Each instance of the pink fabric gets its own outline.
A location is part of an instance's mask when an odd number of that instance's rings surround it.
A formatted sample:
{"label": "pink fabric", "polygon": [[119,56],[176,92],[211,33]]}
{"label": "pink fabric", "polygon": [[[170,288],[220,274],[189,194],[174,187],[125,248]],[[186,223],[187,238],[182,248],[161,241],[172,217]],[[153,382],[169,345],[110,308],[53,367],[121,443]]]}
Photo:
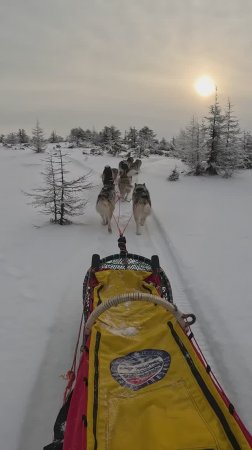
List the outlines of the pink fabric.
{"label": "pink fabric", "polygon": [[[83,416],[87,416],[87,403],[88,389],[87,385],[84,381],[84,378],[88,379],[88,354],[85,350],[81,358],[74,389],[71,401],[67,419],[64,440],[63,450],[86,450],[86,427],[83,421]],[[89,347],[89,341],[86,346]]]}

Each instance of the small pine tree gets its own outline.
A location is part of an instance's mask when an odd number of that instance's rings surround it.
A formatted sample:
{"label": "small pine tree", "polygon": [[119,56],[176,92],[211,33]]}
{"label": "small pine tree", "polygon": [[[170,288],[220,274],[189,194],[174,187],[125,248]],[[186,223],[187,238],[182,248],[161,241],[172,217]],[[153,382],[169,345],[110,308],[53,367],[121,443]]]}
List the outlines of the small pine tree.
{"label": "small pine tree", "polygon": [[56,143],[58,142],[58,138],[55,130],[53,130],[49,138],[49,142],[52,143]]}
{"label": "small pine tree", "polygon": [[39,124],[39,122],[37,119],[36,125],[32,132],[33,138],[32,137],[33,148],[36,154],[37,153],[42,153],[45,151],[46,147],[46,141],[44,137],[44,133],[42,129]]}
{"label": "small pine tree", "polygon": [[8,134],[5,140],[5,144],[6,143],[12,146],[17,144],[18,139],[17,138],[17,134],[13,132],[12,132]]}
{"label": "small pine tree", "polygon": [[168,178],[169,181],[177,181],[179,178],[179,173],[176,167],[175,167],[172,172]]}

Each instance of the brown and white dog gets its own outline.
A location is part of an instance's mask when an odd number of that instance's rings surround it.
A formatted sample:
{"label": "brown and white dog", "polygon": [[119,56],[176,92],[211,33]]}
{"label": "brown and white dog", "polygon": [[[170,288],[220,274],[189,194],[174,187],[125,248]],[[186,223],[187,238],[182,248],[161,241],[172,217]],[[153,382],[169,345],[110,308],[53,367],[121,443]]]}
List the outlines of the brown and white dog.
{"label": "brown and white dog", "polygon": [[119,172],[117,168],[112,168],[111,171],[112,169],[112,174],[114,182],[116,182],[118,176],[118,172]]}
{"label": "brown and white dog", "polygon": [[131,169],[133,170],[138,174],[140,170],[141,164],[142,166],[142,161],[139,159],[137,159],[133,162],[132,167]]}
{"label": "brown and white dog", "polygon": [[125,201],[127,201],[127,198],[132,188],[132,176],[129,176],[127,173],[123,172],[122,172],[119,177],[118,182],[118,187],[120,194],[121,199]]}
{"label": "brown and white dog", "polygon": [[151,204],[150,195],[148,190],[145,185],[145,183],[141,184],[139,184],[135,183],[135,184],[132,196],[133,208],[133,213],[136,224],[136,234],[140,235],[141,233],[140,226],[144,226],[147,216],[151,214]]}
{"label": "brown and white dog", "polygon": [[123,160],[119,162],[119,177],[122,174],[127,174],[129,170],[129,166],[127,161]]}
{"label": "brown and white dog", "polygon": [[96,204],[96,208],[97,212],[101,215],[103,225],[108,225],[108,230],[111,234],[112,230],[111,225],[111,221],[115,207],[116,199],[115,186],[111,184],[112,185],[104,185],[98,196]]}

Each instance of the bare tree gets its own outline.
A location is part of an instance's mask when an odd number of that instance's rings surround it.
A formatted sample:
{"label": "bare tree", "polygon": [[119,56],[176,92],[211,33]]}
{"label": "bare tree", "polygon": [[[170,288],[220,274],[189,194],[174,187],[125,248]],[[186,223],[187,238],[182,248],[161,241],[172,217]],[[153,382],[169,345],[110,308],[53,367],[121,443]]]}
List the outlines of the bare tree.
{"label": "bare tree", "polygon": [[34,199],[31,203],[34,207],[42,209],[42,212],[49,215],[53,215],[51,222],[58,223],[58,218],[59,214],[58,207],[58,201],[60,193],[58,184],[56,178],[56,176],[53,159],[53,155],[51,154],[45,159],[46,165],[45,171],[40,173],[44,176],[45,182],[45,187],[38,188],[33,190],[33,193],[26,193],[24,194]]}
{"label": "bare tree", "polygon": [[67,154],[62,154],[60,149],[57,151],[50,154],[46,160],[47,165],[45,170],[42,174],[45,180],[45,187],[34,189],[32,193],[24,193],[28,196],[33,198],[31,204],[35,207],[41,208],[43,213],[54,216],[50,221],[63,225],[71,222],[68,218],[68,216],[80,215],[84,213],[85,207],[87,203],[86,199],[80,197],[80,193],[93,187],[92,184],[88,182],[90,172],[74,180],[68,179],[67,180],[69,172],[66,168],[67,161],[66,158]]}
{"label": "bare tree", "polygon": [[87,201],[79,196],[79,192],[80,193],[91,188],[93,186],[88,181],[89,173],[86,174],[73,180],[67,180],[67,176],[69,172],[66,168],[66,154],[63,154],[60,149],[54,156],[57,167],[57,173],[59,173],[59,186],[60,190],[59,207],[59,224],[71,223],[67,216],[82,215],[84,211]]}

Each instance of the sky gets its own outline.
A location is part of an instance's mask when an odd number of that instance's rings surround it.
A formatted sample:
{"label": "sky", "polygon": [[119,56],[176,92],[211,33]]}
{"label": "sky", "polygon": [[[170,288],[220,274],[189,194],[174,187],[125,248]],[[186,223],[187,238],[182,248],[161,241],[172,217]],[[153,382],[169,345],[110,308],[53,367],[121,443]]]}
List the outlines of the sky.
{"label": "sky", "polygon": [[37,119],[48,134],[53,129],[64,136],[68,134],[71,128],[78,126],[100,130],[103,126],[113,124],[122,130],[132,126],[139,128],[146,125],[154,129],[159,137],[171,138],[195,115],[199,117],[206,114],[214,96],[203,98],[196,93],[193,86],[196,79],[203,74],[212,76],[218,88],[220,103],[224,106],[229,96],[234,106],[234,111],[240,120],[241,127],[251,131],[250,108],[252,97],[252,61],[251,57],[252,41],[252,0],[50,0],[1,0],[0,9],[0,134],[23,128],[30,133]]}

